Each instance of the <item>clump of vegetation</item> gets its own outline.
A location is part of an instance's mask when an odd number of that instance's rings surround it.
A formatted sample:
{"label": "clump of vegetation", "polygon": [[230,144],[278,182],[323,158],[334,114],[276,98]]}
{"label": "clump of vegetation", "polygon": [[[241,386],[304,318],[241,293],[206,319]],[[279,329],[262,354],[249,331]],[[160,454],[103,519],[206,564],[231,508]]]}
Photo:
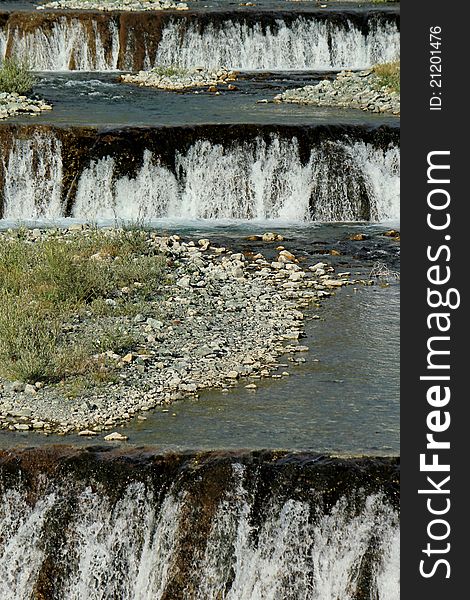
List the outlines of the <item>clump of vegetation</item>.
{"label": "clump of vegetation", "polygon": [[35,79],[31,72],[29,64],[27,60],[18,60],[14,58],[5,58],[3,62],[0,66],[0,92],[24,94],[31,92],[32,89],[35,83]]}
{"label": "clump of vegetation", "polygon": [[[118,318],[142,309],[142,305],[156,297],[165,282],[166,260],[147,243],[148,237],[143,231],[119,230],[107,232],[97,230],[86,235],[75,235],[69,238],[52,236],[36,241],[26,240],[20,231],[16,238],[3,240],[0,246],[0,375],[6,378],[34,382],[39,380],[52,382],[86,375],[102,379],[107,368],[103,361],[92,357],[95,353],[128,351],[138,342],[120,327]],[[83,336],[83,323],[93,335]]]}
{"label": "clump of vegetation", "polygon": [[378,87],[386,87],[391,91],[400,92],[400,61],[394,61],[394,62],[379,64],[374,66],[373,70],[378,79]]}
{"label": "clump of vegetation", "polygon": [[171,65],[173,66],[158,66],[153,68],[152,71],[155,75],[162,77],[182,77],[186,76],[189,72],[189,70],[185,68]]}

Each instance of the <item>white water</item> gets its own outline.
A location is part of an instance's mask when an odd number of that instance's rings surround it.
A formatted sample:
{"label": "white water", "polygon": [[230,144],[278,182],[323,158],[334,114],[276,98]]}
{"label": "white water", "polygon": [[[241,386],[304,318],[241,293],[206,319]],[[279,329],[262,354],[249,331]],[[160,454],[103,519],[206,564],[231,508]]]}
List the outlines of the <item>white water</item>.
{"label": "white water", "polygon": [[[365,190],[370,203],[371,221],[399,220],[399,151],[396,146],[384,151],[362,142],[331,141],[312,148],[309,161],[302,165],[297,138],[285,139],[273,135],[268,143],[259,137],[250,143],[234,145],[228,148],[203,140],[196,141],[185,154],[176,152],[175,173],[163,164],[149,150],[144,151],[143,162],[134,177],[116,176],[116,160],[110,156],[93,161],[77,177],[77,188],[72,217],[88,221],[115,220],[150,221],[160,219],[191,221],[199,219],[214,220],[274,220],[296,223],[312,221],[355,221],[361,219],[361,197]],[[68,192],[62,185],[63,168],[60,141],[46,134],[37,134],[29,139],[15,139],[11,150],[4,162],[4,219],[13,220],[39,219],[54,220],[64,217],[63,200]]]}
{"label": "white water", "polygon": [[7,41],[7,31],[4,27],[0,27],[0,63],[1,63],[4,57],[6,51]]}
{"label": "white water", "polygon": [[[207,538],[200,540],[191,562],[181,563],[190,548],[181,544],[187,528],[193,526],[190,498],[184,492],[177,495],[170,489],[160,506],[142,483],[131,483],[115,503],[101,489],[80,489],[65,531],[65,541],[53,558],[58,566],[67,566],[54,596],[75,600],[95,600],[118,597],[124,600],[160,600],[169,584],[184,569],[185,599],[199,600],[352,600],[356,590],[358,570],[373,538],[377,540],[376,558],[372,570],[370,597],[376,600],[397,600],[399,583],[398,560],[399,549],[398,516],[378,495],[368,497],[362,510],[351,517],[350,500],[342,499],[325,515],[319,506],[315,511],[307,502],[289,499],[279,502],[273,497],[267,499],[266,518],[255,528],[250,519],[253,508],[250,496],[244,487],[244,469],[239,465],[234,465],[233,483],[222,498],[211,520]],[[44,495],[33,507],[26,500],[26,491],[6,491],[0,503],[0,588],[4,600],[28,600],[45,554],[44,545],[50,535],[48,519],[54,510],[60,512],[66,489],[60,488]],[[230,584],[230,570],[235,576]]]}
{"label": "white water", "polygon": [[4,180],[4,218],[13,220],[34,219],[52,219],[61,214],[62,168],[62,149],[60,141],[54,137],[38,133],[29,138],[15,138],[7,159],[3,158]]}
{"label": "white water", "polygon": [[50,32],[39,28],[27,33],[21,32],[15,29],[14,33],[10,33],[11,38],[11,56],[27,56],[32,69],[40,71],[66,71],[72,69],[82,71],[104,71],[117,69],[119,52],[119,35],[118,28],[112,20],[107,21],[108,34],[112,40],[112,49],[109,57],[106,53],[102,38],[98,30],[97,23],[93,21],[91,31],[87,30],[86,22],[79,19],[69,19],[62,17],[53,23]]}
{"label": "white water", "polygon": [[55,503],[56,499],[54,494],[50,494],[39,500],[33,508],[27,503],[25,495],[15,490],[6,490],[2,496],[0,506],[0,595],[5,600],[15,600],[30,599],[31,591],[44,557],[44,552],[40,542],[43,532],[47,515]]}
{"label": "white water", "polygon": [[[196,23],[189,23],[184,19],[172,20],[164,27],[156,56],[149,56],[146,49],[145,66],[177,64],[186,67],[197,66],[216,67],[223,65],[234,68],[249,69],[315,69],[364,68],[376,63],[394,61],[399,55],[399,33],[395,24],[372,21],[367,36],[350,21],[347,27],[313,19],[299,17],[288,24],[280,18],[275,25],[264,27],[259,23],[249,25],[243,22],[228,20],[222,24],[210,23],[201,31]],[[105,37],[100,32],[96,21],[91,21],[91,29],[86,28],[88,21],[71,18],[61,17],[51,24],[51,31],[39,27],[26,33],[15,27],[9,32],[11,47],[10,54],[16,56],[27,56],[32,68],[39,71],[61,71],[73,69],[83,71],[102,71],[117,70],[120,46],[118,25],[110,18],[107,23],[107,31]],[[4,55],[7,42],[7,32],[0,29],[0,60]],[[131,52],[127,50],[124,68],[131,69],[133,62]],[[104,38],[111,39],[111,52],[108,56],[104,50],[107,42]],[[135,41],[127,38],[126,47],[133,46]],[[138,42],[145,44],[145,37]],[[128,38],[134,34],[130,31]]]}
{"label": "white water", "polygon": [[[299,17],[289,25],[279,19],[275,25],[264,28],[259,24],[251,25],[241,22],[226,21],[223,26],[208,24],[201,33],[197,23],[188,24],[181,20],[174,20],[164,27],[156,56],[146,66],[177,64],[184,67],[203,66],[216,68],[221,65],[242,69],[314,69],[365,68],[377,63],[388,62],[397,59],[399,52],[399,33],[395,25],[376,23],[372,24],[368,35],[364,35],[351,21],[348,28],[321,21]],[[331,36],[331,44],[327,43]]]}
{"label": "white water", "polygon": [[330,163],[327,152],[343,150],[343,144],[312,149],[308,164],[301,164],[297,139],[285,140],[274,136],[269,144],[259,138],[252,144],[239,145],[228,149],[206,141],[198,141],[184,154],[176,154],[176,175],[146,151],[143,163],[135,178],[115,177],[115,160],[109,157],[93,162],[80,176],[73,214],[77,218],[89,220],[111,219],[150,220],[165,218],[191,221],[196,219],[275,220],[300,223],[312,220],[312,205],[314,219],[320,221],[354,221],[360,219],[357,197],[360,193],[360,182],[364,182],[371,207],[372,221],[399,220],[399,150],[394,147],[384,152],[368,144],[356,143],[345,145],[351,160],[349,167],[341,171],[341,163]]}

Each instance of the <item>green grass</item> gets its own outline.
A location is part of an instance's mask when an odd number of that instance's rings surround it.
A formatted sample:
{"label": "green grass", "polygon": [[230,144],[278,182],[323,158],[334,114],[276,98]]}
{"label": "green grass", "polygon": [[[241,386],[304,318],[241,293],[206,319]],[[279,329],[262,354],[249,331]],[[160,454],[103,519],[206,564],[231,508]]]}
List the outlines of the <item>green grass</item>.
{"label": "green grass", "polygon": [[152,73],[156,74],[157,76],[164,77],[172,77],[174,76],[183,77],[189,73],[189,70],[185,68],[176,66],[157,66],[152,69]]}
{"label": "green grass", "polygon": [[[15,239],[2,240],[0,244],[0,375],[8,379],[34,382],[39,380],[52,382],[72,377],[89,375],[100,379],[107,366],[93,358],[93,354],[107,352],[126,352],[135,348],[137,341],[118,325],[119,316],[133,314],[159,295],[166,280],[165,260],[148,246],[146,233],[135,230],[117,230],[110,232],[96,231],[83,235],[75,235],[67,239],[51,236],[44,240],[33,242],[24,239],[24,234],[20,231]],[[83,339],[82,323],[88,323],[88,328],[94,334]],[[114,307],[105,302],[107,298],[114,299]],[[129,289],[125,295],[120,291],[124,288]]]}
{"label": "green grass", "polygon": [[378,87],[385,87],[392,91],[399,93],[400,91],[400,64],[399,60],[394,62],[380,64],[373,67],[374,72],[378,78]]}
{"label": "green grass", "polygon": [[21,61],[14,58],[6,58],[0,66],[0,92],[24,94],[29,93],[32,89],[35,83],[35,77],[31,74],[29,64],[25,59]]}

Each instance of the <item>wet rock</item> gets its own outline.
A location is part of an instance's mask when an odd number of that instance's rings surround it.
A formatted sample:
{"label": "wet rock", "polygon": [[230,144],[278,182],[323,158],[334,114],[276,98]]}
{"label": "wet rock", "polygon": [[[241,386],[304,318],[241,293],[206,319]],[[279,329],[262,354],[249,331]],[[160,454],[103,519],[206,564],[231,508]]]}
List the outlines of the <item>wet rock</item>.
{"label": "wet rock", "polygon": [[105,441],[124,441],[128,440],[128,436],[122,434],[118,432],[113,432],[113,433],[106,435],[104,438]]}
{"label": "wet rock", "polygon": [[232,371],[227,372],[226,377],[230,379],[237,379],[239,376],[239,372],[235,370],[230,370]]}

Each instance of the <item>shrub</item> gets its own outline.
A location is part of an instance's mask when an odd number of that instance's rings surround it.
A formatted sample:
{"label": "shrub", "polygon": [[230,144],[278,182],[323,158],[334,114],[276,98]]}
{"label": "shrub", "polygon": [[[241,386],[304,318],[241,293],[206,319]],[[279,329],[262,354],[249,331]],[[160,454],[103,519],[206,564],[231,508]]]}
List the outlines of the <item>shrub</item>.
{"label": "shrub", "polygon": [[24,94],[31,91],[35,83],[35,78],[31,73],[29,65],[26,60],[19,61],[14,58],[5,58],[2,65],[0,67],[0,92]]}

